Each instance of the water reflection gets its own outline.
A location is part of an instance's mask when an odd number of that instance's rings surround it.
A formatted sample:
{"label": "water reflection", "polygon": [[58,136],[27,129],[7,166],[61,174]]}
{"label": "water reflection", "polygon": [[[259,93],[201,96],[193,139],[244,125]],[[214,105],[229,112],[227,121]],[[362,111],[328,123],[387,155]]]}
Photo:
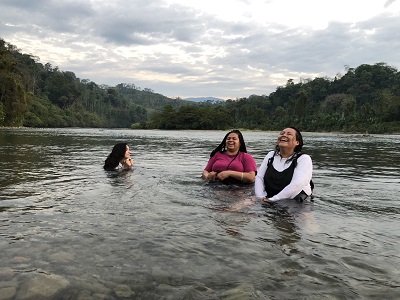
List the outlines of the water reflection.
{"label": "water reflection", "polygon": [[120,186],[126,187],[128,189],[132,187],[133,183],[133,176],[132,176],[134,171],[131,169],[127,170],[106,171],[105,172],[109,181],[110,185],[115,187]]}
{"label": "water reflection", "polygon": [[[361,137],[346,135],[305,133],[305,150],[314,160],[315,203],[280,202],[272,205],[252,202],[238,211],[228,211],[237,204],[253,197],[252,187],[236,187],[206,183],[199,177],[208,159],[209,150],[221,139],[222,132],[114,130],[82,129],[13,129],[0,131],[0,215],[2,259],[0,265],[0,294],[10,287],[14,293],[9,299],[18,299],[30,284],[41,282],[46,286],[50,281],[56,286],[69,281],[68,286],[57,294],[76,299],[123,299],[124,292],[137,299],[161,299],[167,296],[173,299],[232,299],[240,294],[243,299],[345,298],[349,299],[388,298],[397,299],[400,295],[394,288],[400,286],[397,267],[400,262],[398,251],[400,207],[398,200],[400,189],[400,165],[395,163],[400,159],[400,139],[396,136]],[[111,145],[123,140],[131,144],[136,168],[128,172],[105,172],[102,167]],[[268,150],[272,148],[276,140],[276,132],[244,132],[247,147],[259,165]]]}
{"label": "water reflection", "polygon": [[257,240],[264,241],[278,245],[283,252],[288,255],[298,252],[296,243],[302,240],[302,234],[313,235],[319,232],[319,227],[313,212],[314,202],[309,199],[301,203],[293,200],[281,201],[274,203],[264,203],[258,200],[254,197],[252,188],[240,186],[227,186],[220,183],[207,183],[206,185],[213,194],[213,201],[206,208],[219,212],[212,215],[214,222],[223,229],[226,235],[236,237],[245,238],[248,233],[248,228],[246,228],[252,221],[261,219],[264,224],[268,227],[268,232],[257,237]]}
{"label": "water reflection", "polygon": [[[283,249],[289,249],[291,253],[296,249],[295,244],[302,239],[302,234],[313,235],[319,232],[319,226],[315,218],[313,211],[314,202],[308,201],[301,203],[292,200],[288,200],[281,203],[265,203],[261,205],[265,210],[265,214],[263,215],[266,219],[263,221],[275,227],[278,237],[276,241],[278,245],[283,246]],[[293,248],[287,247],[293,244]]]}

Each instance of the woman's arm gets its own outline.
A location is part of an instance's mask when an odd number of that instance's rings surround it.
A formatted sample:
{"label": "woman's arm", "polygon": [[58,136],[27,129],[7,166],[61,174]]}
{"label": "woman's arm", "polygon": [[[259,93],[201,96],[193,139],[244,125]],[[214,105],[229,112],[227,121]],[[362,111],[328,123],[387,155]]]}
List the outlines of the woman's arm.
{"label": "woman's arm", "polygon": [[264,180],[264,176],[266,172],[269,158],[272,157],[273,154],[268,154],[264,159],[258,170],[257,175],[255,179],[255,193],[256,197],[261,198],[268,196],[265,190]]}
{"label": "woman's arm", "polygon": [[243,172],[227,170],[228,171],[223,171],[218,173],[217,176],[218,179],[222,181],[229,177],[231,177],[238,180],[239,181],[247,183],[251,183],[254,182],[255,177],[255,173],[254,171],[248,172]]}
{"label": "woman's arm", "polygon": [[207,164],[202,173],[202,179],[207,180],[215,180],[216,178],[216,174],[218,174],[214,171],[212,171],[213,166],[215,162],[217,154],[214,155],[214,156],[210,158]]}
{"label": "woman's arm", "polygon": [[[226,170],[219,172],[217,176],[219,180],[223,181],[229,177],[245,183],[254,183],[255,177],[257,170],[257,166],[253,156],[248,153],[241,153],[237,160],[238,164],[236,170]],[[239,170],[244,170],[242,171],[236,171],[240,168]]]}

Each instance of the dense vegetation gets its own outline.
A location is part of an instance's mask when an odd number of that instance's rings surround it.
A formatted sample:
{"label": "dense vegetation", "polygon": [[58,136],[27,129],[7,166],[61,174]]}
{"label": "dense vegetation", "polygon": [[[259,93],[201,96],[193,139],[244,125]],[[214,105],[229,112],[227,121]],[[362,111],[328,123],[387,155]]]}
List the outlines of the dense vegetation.
{"label": "dense vegetation", "polygon": [[128,128],[133,124],[147,121],[149,113],[168,104],[176,108],[193,102],[176,99],[171,99],[156,93],[149,89],[142,89],[132,84],[120,84],[114,87],[103,85],[98,85],[90,80],[77,78],[73,72],[62,71],[48,63],[44,65],[38,62],[38,58],[22,53],[14,46],[0,39],[0,126],[56,127],[123,127]]}
{"label": "dense vegetation", "polygon": [[268,96],[264,95],[260,96],[255,95],[233,101],[228,99],[225,104],[182,107],[177,110],[168,105],[160,112],[154,115],[147,124],[151,128],[180,129],[186,128],[195,129],[220,129],[236,127],[240,128],[270,130],[279,130],[291,124],[308,131],[333,131],[383,133],[394,132],[400,132],[400,73],[394,68],[382,63],[372,65],[364,64],[354,69],[348,68],[345,75],[341,76],[337,75],[333,80],[326,78],[318,78],[306,80],[296,84],[290,79],[284,87],[279,87]]}
{"label": "dense vegetation", "polygon": [[307,79],[295,84],[292,79],[269,95],[252,95],[248,97],[215,104],[210,102],[200,104],[179,99],[170,99],[147,88],[142,89],[132,84],[119,84],[114,87],[103,85],[98,85],[90,80],[77,78],[73,72],[62,71],[48,63],[44,65],[38,62],[38,58],[31,55],[23,54],[14,46],[0,39],[0,126],[59,127],[117,127],[173,129],[216,129],[239,128],[269,130],[278,130],[291,124],[308,131],[336,131],[382,133],[387,132],[399,132],[400,118],[400,74],[395,68],[381,62],[373,65],[363,64],[356,68],[347,68],[345,75],[337,75],[334,79],[324,78]]}

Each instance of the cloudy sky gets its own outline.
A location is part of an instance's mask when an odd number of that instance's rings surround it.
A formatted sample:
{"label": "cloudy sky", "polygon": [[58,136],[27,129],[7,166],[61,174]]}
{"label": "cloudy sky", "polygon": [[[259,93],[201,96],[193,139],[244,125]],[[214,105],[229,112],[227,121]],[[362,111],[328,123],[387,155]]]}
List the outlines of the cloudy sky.
{"label": "cloudy sky", "polygon": [[0,37],[14,45],[22,52],[37,56],[43,64],[49,62],[63,71],[72,71],[79,78],[113,86],[119,83],[132,83],[141,88],[149,88],[168,97],[202,97],[209,96],[234,99],[253,95],[268,95],[290,79],[297,83],[301,78],[330,77],[345,73],[345,66],[355,68],[362,64],[372,64],[383,62],[400,70],[400,0],[150,0],[0,0]]}

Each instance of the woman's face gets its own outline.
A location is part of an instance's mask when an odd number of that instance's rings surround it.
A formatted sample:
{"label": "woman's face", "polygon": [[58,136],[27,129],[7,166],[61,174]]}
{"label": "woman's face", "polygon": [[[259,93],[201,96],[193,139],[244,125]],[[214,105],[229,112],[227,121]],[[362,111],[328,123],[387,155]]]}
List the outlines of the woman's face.
{"label": "woman's face", "polygon": [[126,146],[126,149],[124,157],[127,158],[131,157],[130,156],[130,150],[129,146]]}
{"label": "woman's face", "polygon": [[237,133],[232,132],[232,133],[229,134],[226,139],[226,149],[230,152],[234,152],[239,150],[240,146],[240,142],[239,137]]}
{"label": "woman's face", "polygon": [[298,144],[299,146],[299,141],[297,141],[296,134],[296,130],[295,130],[291,128],[287,128],[280,132],[280,133],[278,137],[278,145],[281,149],[284,148],[288,150],[294,151],[294,150]]}

